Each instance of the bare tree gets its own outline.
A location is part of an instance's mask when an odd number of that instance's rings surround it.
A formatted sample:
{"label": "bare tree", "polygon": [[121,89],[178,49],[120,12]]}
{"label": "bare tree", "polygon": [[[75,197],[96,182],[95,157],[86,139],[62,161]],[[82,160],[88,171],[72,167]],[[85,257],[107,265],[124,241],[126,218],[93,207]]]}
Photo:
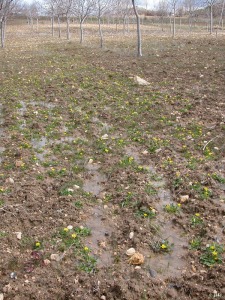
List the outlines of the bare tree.
{"label": "bare tree", "polygon": [[1,40],[1,46],[3,49],[5,45],[6,27],[6,23],[8,18],[15,12],[20,9],[19,5],[19,1],[15,0],[0,0],[0,22]]}
{"label": "bare tree", "polygon": [[159,13],[161,26],[162,31],[164,31],[164,19],[167,15],[168,16],[169,7],[168,6],[168,2],[164,0],[160,0],[162,1],[159,1],[157,11],[158,9],[158,15]]}
{"label": "bare tree", "polygon": [[209,9],[210,17],[210,28],[209,26],[210,34],[214,33],[213,32],[213,10],[215,3],[216,5],[217,0],[206,0],[205,4],[206,4]]}
{"label": "bare tree", "polygon": [[94,11],[95,7],[95,1],[93,0],[76,0],[74,4],[74,11],[76,16],[78,17],[80,26],[80,43],[83,43],[83,25],[87,17]]}
{"label": "bare tree", "polygon": [[137,42],[138,52],[138,56],[141,57],[142,55],[142,49],[141,34],[140,22],[140,18],[136,7],[136,3],[135,0],[132,0],[132,3],[134,11],[136,17],[137,27]]}
{"label": "bare tree", "polygon": [[176,15],[178,6],[179,0],[170,0],[169,3],[171,9],[171,13],[173,17],[172,26],[172,36],[175,37],[176,31]]}
{"label": "bare tree", "polygon": [[103,15],[110,11],[110,10],[112,7],[112,0],[96,0],[96,10],[98,22],[99,31],[100,41],[100,46],[102,49],[103,45],[103,36],[101,24]]}
{"label": "bare tree", "polygon": [[67,29],[67,38],[69,41],[70,37],[70,19],[72,12],[72,8],[73,0],[64,0],[63,5],[63,11],[66,17]]}

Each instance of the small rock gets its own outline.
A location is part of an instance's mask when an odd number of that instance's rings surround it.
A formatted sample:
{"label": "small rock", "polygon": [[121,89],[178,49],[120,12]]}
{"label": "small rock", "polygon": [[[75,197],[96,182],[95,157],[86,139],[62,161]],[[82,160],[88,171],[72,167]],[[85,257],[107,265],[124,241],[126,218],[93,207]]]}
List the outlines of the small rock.
{"label": "small rock", "polygon": [[144,263],[144,256],[140,253],[136,252],[134,255],[133,254],[129,260],[129,264],[136,265],[140,265]]}
{"label": "small rock", "polygon": [[88,163],[91,164],[93,163],[93,159],[89,159]]}
{"label": "small rock", "polygon": [[21,240],[22,236],[22,232],[15,232],[16,234],[17,239],[20,240]]}
{"label": "small rock", "polygon": [[135,270],[140,270],[141,268],[141,266],[135,266]]}
{"label": "small rock", "polygon": [[197,271],[195,266],[193,264],[191,267],[193,272],[196,273],[196,271]]}
{"label": "small rock", "polygon": [[107,140],[108,138],[108,134],[104,134],[101,138],[103,140]]}
{"label": "small rock", "polygon": [[134,232],[130,232],[129,237],[131,239],[133,239],[134,235]]}
{"label": "small rock", "polygon": [[157,274],[156,271],[150,268],[149,271],[150,276],[154,278],[158,275]]}
{"label": "small rock", "polygon": [[50,260],[46,259],[44,261],[44,265],[46,266],[50,264],[51,263]]}
{"label": "small rock", "polygon": [[16,272],[12,272],[11,274],[10,272],[10,278],[13,279],[17,279],[17,275]]}
{"label": "small rock", "polygon": [[80,186],[76,185],[72,186],[76,189],[80,189]]}
{"label": "small rock", "polygon": [[106,300],[106,296],[102,295],[100,299],[102,300]]}
{"label": "small rock", "polygon": [[71,229],[72,231],[73,227],[72,225],[68,225],[67,227],[70,231]]}
{"label": "small rock", "polygon": [[135,82],[140,85],[145,86],[150,84],[150,83],[143,79],[138,76],[135,76],[134,79]]}
{"label": "small rock", "polygon": [[14,184],[14,179],[12,178],[7,178],[6,181],[6,183]]}
{"label": "small rock", "polygon": [[147,149],[146,151],[145,149],[142,153],[143,155],[147,155],[148,153]]}
{"label": "small rock", "polygon": [[182,203],[186,202],[189,198],[189,195],[182,195],[184,196],[180,196],[180,202]]}
{"label": "small rock", "polygon": [[60,261],[60,255],[58,254],[51,254],[50,259],[54,261]]}
{"label": "small rock", "polygon": [[129,256],[133,256],[136,252],[137,251],[133,248],[129,248],[126,252],[126,255]]}
{"label": "small rock", "polygon": [[4,294],[2,293],[0,293],[0,300],[4,300]]}

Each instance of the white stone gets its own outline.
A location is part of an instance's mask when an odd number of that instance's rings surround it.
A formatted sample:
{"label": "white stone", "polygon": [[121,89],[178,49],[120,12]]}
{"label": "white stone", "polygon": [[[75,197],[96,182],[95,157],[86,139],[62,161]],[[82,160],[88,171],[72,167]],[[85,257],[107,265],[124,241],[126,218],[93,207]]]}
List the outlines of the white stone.
{"label": "white stone", "polygon": [[138,76],[135,76],[134,79],[137,84],[144,86],[151,84],[150,83],[143,79]]}
{"label": "white stone", "polygon": [[91,164],[93,163],[93,159],[89,159],[88,163]]}
{"label": "white stone", "polygon": [[134,232],[130,232],[129,237],[131,239],[133,239],[134,235]]}
{"label": "white stone", "polygon": [[5,180],[7,181],[5,182],[12,184],[14,184],[14,179],[13,178],[9,178]]}
{"label": "white stone", "polygon": [[21,240],[22,236],[22,232],[15,232],[16,234],[17,239],[20,240]]}
{"label": "white stone", "polygon": [[72,231],[73,227],[72,225],[68,225],[67,227],[70,231],[71,229]]}
{"label": "white stone", "polygon": [[60,261],[60,255],[58,254],[51,254],[50,259],[54,261]]}
{"label": "white stone", "polygon": [[104,134],[101,138],[103,140],[107,140],[108,138],[108,134]]}
{"label": "white stone", "polygon": [[129,256],[133,256],[136,252],[137,251],[133,248],[129,248],[126,252],[126,255]]}
{"label": "white stone", "polygon": [[2,293],[0,293],[0,300],[4,300],[4,294]]}
{"label": "white stone", "polygon": [[180,202],[182,203],[186,202],[189,198],[189,195],[183,195],[181,196],[180,197]]}

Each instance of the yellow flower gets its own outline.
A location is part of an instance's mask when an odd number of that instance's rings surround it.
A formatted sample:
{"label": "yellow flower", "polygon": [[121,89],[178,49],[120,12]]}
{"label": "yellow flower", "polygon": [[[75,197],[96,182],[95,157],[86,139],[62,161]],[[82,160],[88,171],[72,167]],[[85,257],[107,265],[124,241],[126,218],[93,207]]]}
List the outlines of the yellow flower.
{"label": "yellow flower", "polygon": [[70,230],[68,228],[64,228],[64,232],[68,232]]}
{"label": "yellow flower", "polygon": [[72,238],[76,238],[77,236],[74,232],[71,236]]}
{"label": "yellow flower", "polygon": [[36,242],[35,245],[36,247],[40,247],[41,243],[40,242]]}
{"label": "yellow flower", "polygon": [[196,213],[195,216],[198,217],[201,215],[198,213]]}
{"label": "yellow flower", "polygon": [[211,246],[210,248],[211,250],[215,250],[215,246]]}
{"label": "yellow flower", "polygon": [[147,217],[149,215],[146,213],[144,213],[144,217]]}
{"label": "yellow flower", "polygon": [[163,244],[161,246],[162,249],[167,249],[167,245]]}
{"label": "yellow flower", "polygon": [[88,252],[89,250],[89,249],[86,245],[84,248],[84,251]]}
{"label": "yellow flower", "polygon": [[181,204],[179,203],[176,205],[179,207],[181,207]]}
{"label": "yellow flower", "polygon": [[104,150],[107,154],[109,151],[106,147]]}
{"label": "yellow flower", "polygon": [[215,258],[218,254],[217,251],[213,251],[212,254]]}

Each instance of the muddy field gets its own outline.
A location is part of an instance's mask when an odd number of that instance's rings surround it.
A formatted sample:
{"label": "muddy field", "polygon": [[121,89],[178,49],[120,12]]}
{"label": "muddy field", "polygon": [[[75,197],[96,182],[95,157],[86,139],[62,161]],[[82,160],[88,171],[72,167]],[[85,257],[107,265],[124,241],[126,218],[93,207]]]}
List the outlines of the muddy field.
{"label": "muddy field", "polygon": [[[52,38],[43,32],[32,32],[26,28],[12,27],[8,34],[7,48],[0,51],[0,206],[0,299],[22,300],[27,299],[100,299],[104,300],[191,299],[225,299],[224,235],[225,229],[225,64],[224,56],[225,44],[224,36],[195,35],[181,36],[171,39],[166,33],[145,35],[143,45],[144,57],[136,59],[134,33],[112,39],[108,35],[106,47],[101,50],[97,47],[99,39],[91,37],[82,47],[78,43],[78,38],[69,42],[63,39]],[[139,85],[135,80],[135,75],[145,79],[150,85]]]}

